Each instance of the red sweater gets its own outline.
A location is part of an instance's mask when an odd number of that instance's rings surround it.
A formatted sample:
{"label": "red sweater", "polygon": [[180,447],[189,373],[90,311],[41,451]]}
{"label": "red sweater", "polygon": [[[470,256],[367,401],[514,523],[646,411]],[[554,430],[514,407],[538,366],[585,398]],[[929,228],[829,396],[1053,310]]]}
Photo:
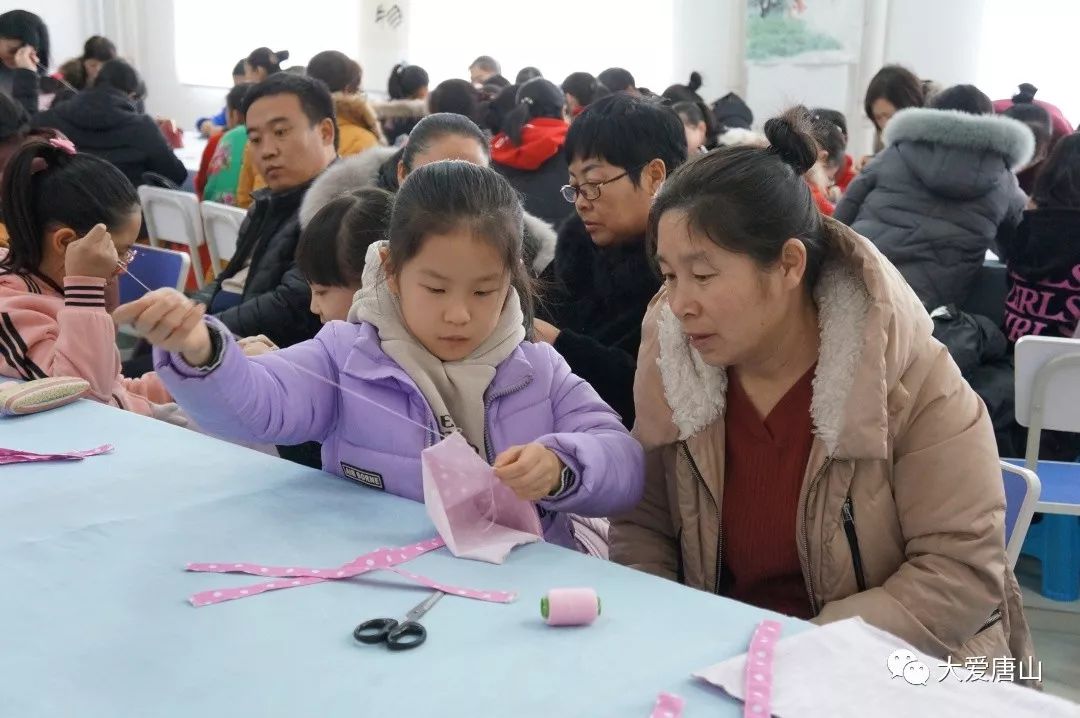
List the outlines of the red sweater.
{"label": "red sweater", "polygon": [[796,536],[799,497],[813,439],[810,411],[814,370],[813,366],[786,393],[763,421],[733,373],[729,374],[725,426],[726,448],[725,476],[722,503],[722,560],[720,593],[730,598],[787,615],[806,619],[811,618],[810,605],[800,565]]}

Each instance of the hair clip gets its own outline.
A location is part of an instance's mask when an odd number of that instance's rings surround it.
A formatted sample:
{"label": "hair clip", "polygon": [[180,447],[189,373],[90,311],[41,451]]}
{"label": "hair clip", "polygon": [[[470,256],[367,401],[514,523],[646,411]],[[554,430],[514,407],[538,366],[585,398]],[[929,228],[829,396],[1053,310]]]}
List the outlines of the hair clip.
{"label": "hair clip", "polygon": [[51,138],[48,142],[53,147],[61,150],[70,155],[75,155],[77,151],[75,146],[70,139],[62,138]]}
{"label": "hair clip", "polygon": [[530,106],[534,104],[534,102],[532,98],[528,97],[524,97],[523,99],[522,97],[522,102]]}

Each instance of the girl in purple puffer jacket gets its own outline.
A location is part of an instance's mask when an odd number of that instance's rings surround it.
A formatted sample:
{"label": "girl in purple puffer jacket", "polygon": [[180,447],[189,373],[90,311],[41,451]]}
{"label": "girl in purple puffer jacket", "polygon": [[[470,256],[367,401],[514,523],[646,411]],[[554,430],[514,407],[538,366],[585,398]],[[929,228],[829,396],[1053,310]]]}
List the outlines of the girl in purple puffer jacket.
{"label": "girl in purple puffer jacket", "polygon": [[455,430],[494,465],[496,475],[521,498],[537,503],[547,541],[575,547],[567,513],[600,517],[627,511],[639,501],[643,486],[643,452],[615,414],[548,344],[525,342],[524,316],[532,313],[528,274],[522,261],[522,206],[509,184],[494,171],[460,161],[444,161],[411,172],[395,199],[387,244],[377,248],[347,322],[332,321],[312,340],[259,357],[246,358],[226,329],[178,292],[161,289],[117,310],[115,320],[132,325],[155,346],[156,370],[179,404],[207,431],[234,440],[282,444],[321,441],[323,469],[368,486],[422,502],[420,451]]}

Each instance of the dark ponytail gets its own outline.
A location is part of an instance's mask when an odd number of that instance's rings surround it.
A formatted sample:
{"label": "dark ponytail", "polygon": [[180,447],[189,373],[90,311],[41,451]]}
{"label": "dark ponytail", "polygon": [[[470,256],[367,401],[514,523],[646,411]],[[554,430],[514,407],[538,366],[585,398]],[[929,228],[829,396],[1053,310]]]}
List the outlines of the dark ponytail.
{"label": "dark ponytail", "polygon": [[1011,100],[1015,104],[1033,104],[1035,96],[1039,89],[1030,83],[1023,83],[1018,86],[1018,93],[1012,96]]}
{"label": "dark ponytail", "polygon": [[1052,118],[1047,110],[1033,101],[1038,88],[1029,83],[1023,83],[1018,88],[1019,92],[1012,97],[1013,104],[1002,112],[1002,114],[1025,123],[1031,130],[1035,138],[1036,144],[1035,158],[1032,163],[1036,163],[1046,156],[1049,150],[1053,133]]}
{"label": "dark ponytail", "polygon": [[504,117],[501,130],[507,135],[514,146],[520,146],[522,142],[522,134],[525,126],[533,119],[540,118],[563,119],[565,96],[562,90],[552,82],[542,78],[538,78],[527,82],[518,89],[516,95],[516,106]]}
{"label": "dark ponytail", "polygon": [[388,95],[391,100],[406,99],[411,99],[421,90],[429,85],[429,75],[422,67],[405,63],[400,63],[392,69],[388,82]]}
{"label": "dark ponytail", "polygon": [[97,223],[102,223],[113,232],[140,206],[137,192],[123,173],[110,163],[91,155],[69,153],[70,144],[61,141],[29,140],[10,159],[4,170],[0,198],[4,220],[9,236],[9,252],[0,262],[0,271],[24,274],[37,272],[43,260],[43,239],[50,224],[71,228],[78,236],[86,235]]}
{"label": "dark ponytail", "polygon": [[716,146],[721,127],[715,114],[698,93],[703,83],[703,78],[699,72],[692,71],[687,85],[672,85],[665,89],[661,96],[667,105],[672,106],[682,103],[691,102],[695,104],[706,126],[705,147],[712,147]]}
{"label": "dark ponytail", "polygon": [[252,51],[247,59],[247,63],[254,68],[262,68],[266,70],[268,75],[272,75],[281,71],[281,63],[288,59],[291,54],[286,50],[276,51],[272,51],[267,47],[261,47]]}
{"label": "dark ponytail", "polygon": [[805,108],[795,108],[765,123],[765,133],[771,144],[768,148],[737,146],[721,148],[683,165],[668,177],[655,199],[649,216],[648,237],[650,253],[656,252],[658,225],[663,214],[670,211],[685,211],[689,225],[726,250],[749,255],[761,267],[773,266],[779,259],[785,242],[793,238],[803,242],[807,255],[805,285],[812,289],[816,283],[828,252],[822,219],[803,176],[816,162],[817,147],[812,135],[811,121]]}

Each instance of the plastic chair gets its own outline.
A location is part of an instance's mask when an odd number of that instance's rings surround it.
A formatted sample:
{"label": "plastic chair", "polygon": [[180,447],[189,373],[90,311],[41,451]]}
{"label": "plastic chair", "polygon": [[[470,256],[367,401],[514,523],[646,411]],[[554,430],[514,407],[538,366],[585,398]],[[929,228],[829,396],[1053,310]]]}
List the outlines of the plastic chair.
{"label": "plastic chair", "polygon": [[1029,429],[1024,466],[1040,476],[1041,494],[1034,510],[1042,515],[1041,522],[1031,525],[1022,551],[1037,558],[1042,563],[1042,596],[1067,602],[1080,599],[1080,463],[1038,461],[1041,434],[1044,429],[1080,432],[1080,340],[1053,337],[1027,336],[1017,342],[1015,350],[1016,420]]}
{"label": "plastic chair", "polygon": [[211,271],[215,277],[220,273],[235,254],[240,229],[247,216],[246,210],[225,204],[207,201],[203,201],[200,206],[204,233],[212,262]]}
{"label": "plastic chair", "polygon": [[187,246],[190,251],[191,263],[194,267],[196,284],[200,289],[204,284],[204,278],[202,262],[199,256],[199,248],[205,243],[199,209],[199,202],[197,196],[191,193],[143,185],[138,188],[138,192],[149,234],[150,243],[154,247],[160,247],[161,242],[171,242]]}
{"label": "plastic chair", "polygon": [[1005,533],[1007,556],[1011,567],[1015,566],[1028,532],[1041,491],[1041,483],[1039,477],[1029,469],[1016,466],[1005,461],[1001,462],[1006,502],[1005,523]]}

